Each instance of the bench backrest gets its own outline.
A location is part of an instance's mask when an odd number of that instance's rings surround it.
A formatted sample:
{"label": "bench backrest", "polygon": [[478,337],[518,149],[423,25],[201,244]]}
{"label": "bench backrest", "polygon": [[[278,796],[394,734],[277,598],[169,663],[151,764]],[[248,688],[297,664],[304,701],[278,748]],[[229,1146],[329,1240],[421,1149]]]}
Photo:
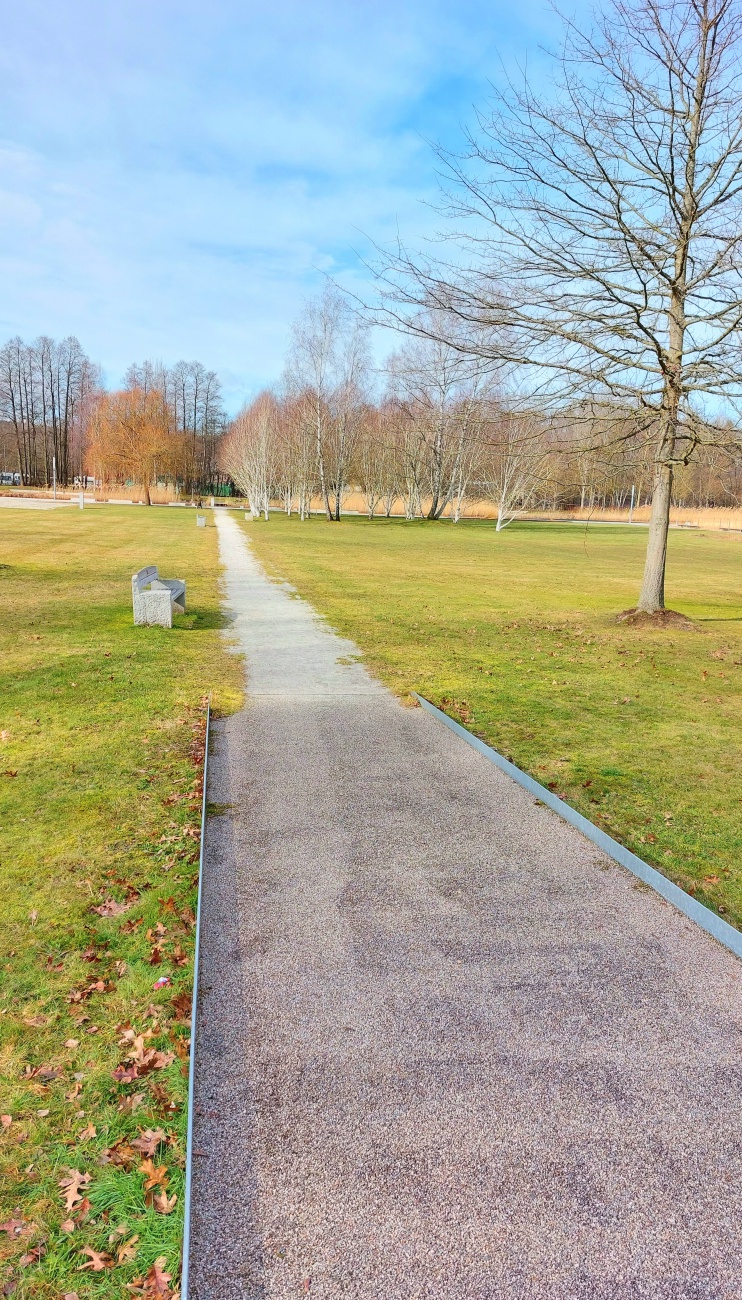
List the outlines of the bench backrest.
{"label": "bench backrest", "polygon": [[158,566],[147,566],[132,576],[132,588],[133,592],[140,592],[150,584],[154,580],[158,579]]}

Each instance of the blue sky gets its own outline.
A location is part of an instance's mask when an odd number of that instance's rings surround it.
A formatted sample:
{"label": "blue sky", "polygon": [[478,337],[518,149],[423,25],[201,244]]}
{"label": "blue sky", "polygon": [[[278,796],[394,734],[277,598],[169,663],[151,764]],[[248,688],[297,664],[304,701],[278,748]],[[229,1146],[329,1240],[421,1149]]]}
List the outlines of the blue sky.
{"label": "blue sky", "polygon": [[551,40],[558,26],[545,0],[523,0],[517,5],[469,0],[263,0],[198,0],[25,0],[22,5],[3,0],[3,35],[0,63],[0,337],[75,334],[114,386],[132,359],[199,359],[222,375],[230,409],[280,374],[292,319],[328,273],[351,288],[361,285],[366,273],[355,252],[392,239],[398,229],[411,246],[433,232],[439,220],[427,205],[436,196],[435,163],[428,138],[454,145],[504,63],[539,67],[539,44]]}

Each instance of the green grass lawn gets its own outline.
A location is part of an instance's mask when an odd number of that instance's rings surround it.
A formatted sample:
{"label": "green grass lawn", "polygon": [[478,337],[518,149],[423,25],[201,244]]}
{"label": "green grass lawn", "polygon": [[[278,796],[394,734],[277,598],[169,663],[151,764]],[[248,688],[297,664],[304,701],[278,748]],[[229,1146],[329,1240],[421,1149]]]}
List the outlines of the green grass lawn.
{"label": "green grass lawn", "polygon": [[742,538],[736,534],[672,531],[669,545],[668,604],[694,619],[698,631],[651,631],[615,624],[615,614],[636,604],[646,544],[646,529],[516,523],[497,535],[493,524],[347,520],[331,524],[317,518],[305,524],[274,514],[269,522],[243,525],[270,573],[286,578],[364,652],[370,668],[403,697],[414,689],[450,713],[616,838],[732,922],[742,926],[742,734],[740,730],[740,688],[742,684]]}
{"label": "green grass lawn", "polygon": [[[197,530],[193,511],[106,508],[0,512],[0,963],[0,1294],[21,1297],[122,1297],[129,1282],[154,1278],[154,1262],[177,1279],[181,1239],[190,1003],[199,832],[205,696],[211,691],[216,709],[230,709],[238,700],[239,664],[221,644],[216,529]],[[133,627],[130,575],[148,562],[187,581],[187,611],[172,630]]]}

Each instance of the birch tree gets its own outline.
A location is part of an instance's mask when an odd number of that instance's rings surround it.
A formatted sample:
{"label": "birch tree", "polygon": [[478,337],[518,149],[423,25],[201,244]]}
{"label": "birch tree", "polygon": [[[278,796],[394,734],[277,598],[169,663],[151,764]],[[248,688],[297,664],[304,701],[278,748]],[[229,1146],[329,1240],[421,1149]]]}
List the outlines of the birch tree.
{"label": "birch tree", "polygon": [[736,0],[615,0],[601,11],[590,31],[566,21],[563,46],[554,61],[555,88],[544,95],[525,79],[499,93],[470,136],[465,157],[445,157],[452,180],[447,207],[458,252],[455,262],[411,257],[402,250],[383,270],[389,317],[410,329],[406,308],[432,307],[454,319],[470,353],[512,365],[546,407],[615,403],[623,421],[628,406],[652,440],[653,477],[651,522],[638,610],[656,615],[663,610],[668,525],[674,474],[706,442],[725,442],[724,409],[736,409],[742,399],[742,275],[742,70],[740,66],[740,7]]}

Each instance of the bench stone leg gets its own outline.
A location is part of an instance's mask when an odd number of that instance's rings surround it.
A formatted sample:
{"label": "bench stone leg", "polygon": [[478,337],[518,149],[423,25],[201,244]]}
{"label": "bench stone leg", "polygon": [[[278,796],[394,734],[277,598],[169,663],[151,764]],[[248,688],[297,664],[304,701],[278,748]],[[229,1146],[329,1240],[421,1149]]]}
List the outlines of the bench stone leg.
{"label": "bench stone leg", "polygon": [[170,628],[172,627],[173,604],[170,591],[144,591],[134,598],[134,621],[136,625],[160,626]]}

